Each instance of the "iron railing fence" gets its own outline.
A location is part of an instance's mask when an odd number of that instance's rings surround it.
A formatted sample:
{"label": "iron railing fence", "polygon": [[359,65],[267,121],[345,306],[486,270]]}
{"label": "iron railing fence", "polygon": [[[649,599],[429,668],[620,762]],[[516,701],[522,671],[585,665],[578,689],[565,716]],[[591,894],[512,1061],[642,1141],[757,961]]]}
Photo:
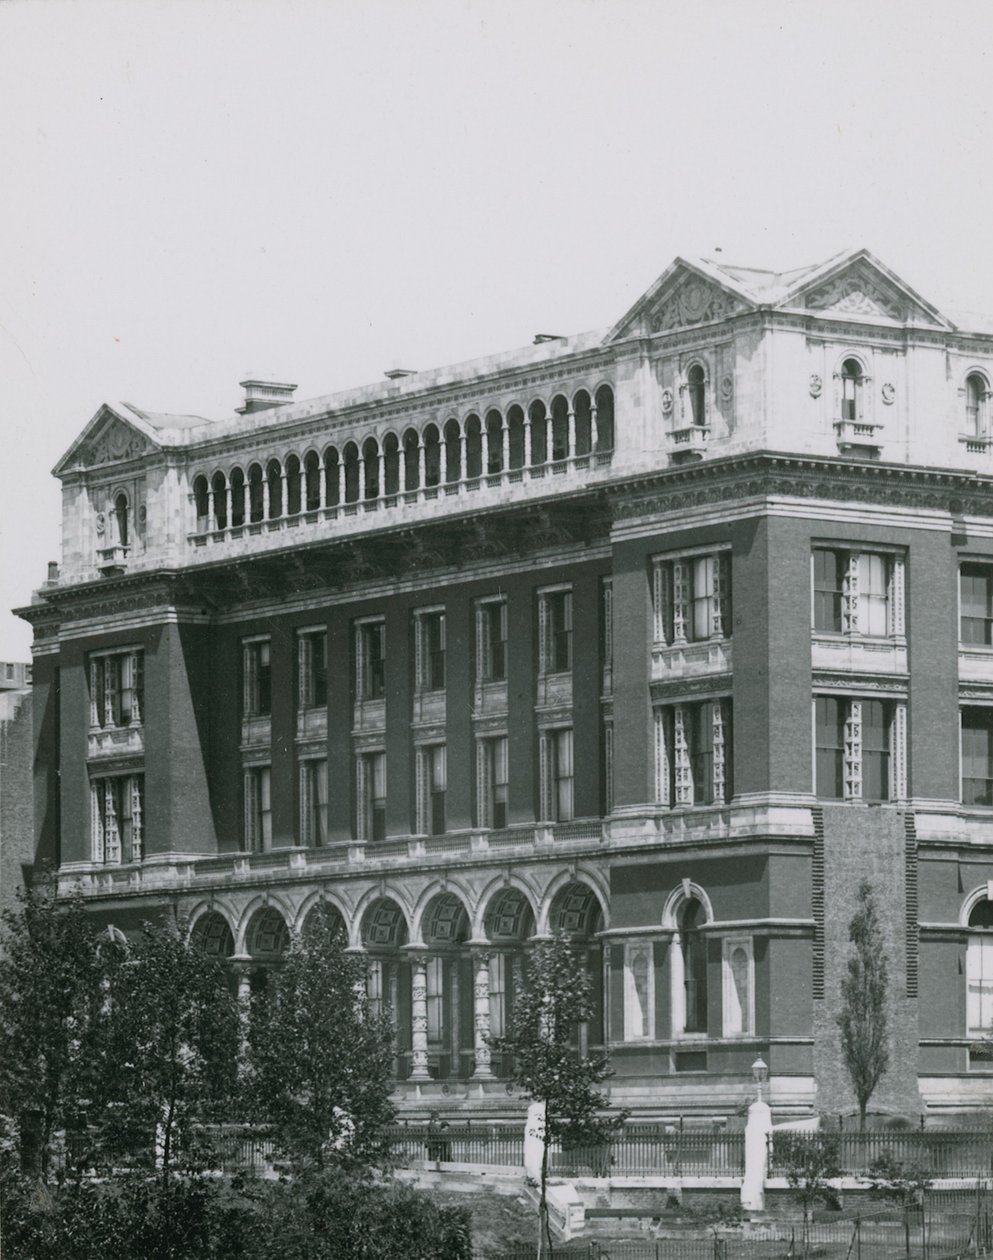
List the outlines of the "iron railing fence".
{"label": "iron railing fence", "polygon": [[913,1130],[853,1132],[826,1130],[811,1133],[775,1132],[770,1135],[769,1173],[773,1176],[787,1176],[796,1156],[805,1147],[815,1147],[824,1154],[826,1162],[835,1166],[843,1175],[865,1177],[880,1160],[888,1160],[905,1171],[916,1170],[928,1179],[947,1178],[981,1178],[993,1175],[993,1133],[978,1129],[927,1129]]}
{"label": "iron railing fence", "polygon": [[388,1130],[394,1160],[401,1164],[422,1160],[523,1168],[524,1125],[456,1124],[438,1125],[415,1123],[390,1126]]}
{"label": "iron railing fence", "polygon": [[744,1175],[744,1134],[740,1131],[677,1130],[660,1125],[627,1122],[607,1143],[597,1146],[565,1146],[555,1142],[551,1152],[551,1170],[555,1175],[574,1176],[716,1176],[734,1178]]}

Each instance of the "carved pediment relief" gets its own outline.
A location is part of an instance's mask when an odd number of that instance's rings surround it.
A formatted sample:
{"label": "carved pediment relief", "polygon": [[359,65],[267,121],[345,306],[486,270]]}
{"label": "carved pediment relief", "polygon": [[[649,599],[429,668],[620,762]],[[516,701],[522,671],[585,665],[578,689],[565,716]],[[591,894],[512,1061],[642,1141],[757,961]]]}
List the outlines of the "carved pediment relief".
{"label": "carved pediment relief", "polygon": [[134,429],[120,420],[111,420],[99,430],[79,449],[79,461],[89,467],[129,460],[140,456],[149,450],[150,446],[146,439]]}
{"label": "carved pediment relief", "polygon": [[809,291],[804,297],[804,305],[809,309],[856,317],[867,316],[905,322],[912,320],[934,321],[930,313],[907,294],[866,267],[862,266],[845,270],[824,284]]}
{"label": "carved pediment relief", "polygon": [[720,320],[736,313],[744,308],[744,303],[726,290],[693,274],[688,274],[678,281],[675,287],[669,290],[647,314],[647,322],[650,332],[662,332],[684,327]]}

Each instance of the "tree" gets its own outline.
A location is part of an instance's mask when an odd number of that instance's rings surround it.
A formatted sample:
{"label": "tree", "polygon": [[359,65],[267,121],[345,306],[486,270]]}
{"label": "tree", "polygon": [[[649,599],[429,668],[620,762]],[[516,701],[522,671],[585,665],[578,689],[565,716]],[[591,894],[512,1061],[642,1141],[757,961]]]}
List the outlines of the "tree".
{"label": "tree", "polygon": [[493,1040],[494,1049],[513,1058],[513,1077],[531,1099],[544,1105],[539,1213],[538,1255],[544,1254],[545,1242],[551,1254],[552,1244],[547,1198],[550,1147],[556,1139],[575,1145],[603,1145],[624,1118],[604,1118],[601,1113],[608,1100],[599,1087],[611,1074],[606,1056],[580,1054],[577,1047],[577,1026],[594,1015],[592,985],[583,960],[574,951],[567,936],[561,934],[537,943],[525,962],[523,991],[517,996],[507,1035]]}
{"label": "tree", "polygon": [[154,1133],[164,1187],[176,1163],[195,1167],[206,1154],[199,1143],[197,1125],[219,1119],[235,1088],[240,1030],[237,1005],[219,963],[205,956],[192,942],[174,930],[145,926],[141,934],[112,959],[105,982],[106,992],[90,1051],[92,1118],[98,1122],[105,1158],[131,1156],[136,1138],[148,1146]]}
{"label": "tree", "polygon": [[392,1067],[394,1030],[390,1015],[373,1010],[366,994],[366,961],[363,955],[349,952],[330,912],[324,914],[292,943],[282,965],[271,973],[268,988],[253,1000],[248,1037],[248,1097],[254,1118],[271,1126],[277,1146],[299,1170],[334,1165],[361,1170],[375,1166],[389,1156],[387,1126],[394,1120]]}
{"label": "tree", "polygon": [[858,889],[858,906],[849,926],[849,938],[854,948],[848,960],[847,970],[841,982],[842,1008],[838,1018],[843,1056],[859,1108],[860,1130],[864,1130],[868,1103],[889,1063],[887,1011],[888,964],[874,896],[870,884],[863,880]]}
{"label": "tree", "polygon": [[810,1225],[815,1204],[820,1200],[831,1206],[837,1206],[837,1193],[830,1181],[842,1175],[839,1154],[839,1142],[836,1135],[820,1132],[793,1132],[785,1130],[773,1134],[773,1158],[776,1165],[784,1169],[792,1198],[801,1206],[803,1213],[803,1256],[810,1253]]}
{"label": "tree", "polygon": [[86,1067],[89,1024],[100,994],[100,966],[96,928],[86,914],[79,898],[59,905],[46,891],[23,894],[21,908],[3,915],[4,937],[0,966],[0,1113],[7,1117],[19,1133],[23,1151],[33,1139],[37,1142],[37,1158],[42,1179],[48,1178],[53,1135],[60,1130],[77,1124],[82,1072]]}

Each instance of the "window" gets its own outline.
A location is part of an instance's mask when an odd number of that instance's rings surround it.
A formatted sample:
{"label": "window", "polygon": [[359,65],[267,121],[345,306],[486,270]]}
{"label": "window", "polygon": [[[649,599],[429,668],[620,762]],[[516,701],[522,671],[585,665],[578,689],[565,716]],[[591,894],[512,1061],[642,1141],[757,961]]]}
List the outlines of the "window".
{"label": "window", "polygon": [[386,831],[386,761],[385,752],[362,753],[357,759],[357,799],[358,807],[357,830],[359,840],[378,841],[385,839]]}
{"label": "window", "polygon": [[970,933],[966,953],[967,997],[967,1034],[985,1038],[989,1036],[993,1021],[993,902],[987,899],[980,899],[973,907],[969,916],[968,925]]}
{"label": "window", "polygon": [[695,426],[705,426],[707,422],[706,411],[706,380],[704,368],[698,364],[694,364],[689,370],[687,377],[687,392],[689,401],[690,417],[691,423]]}
{"label": "window", "polygon": [[506,735],[480,740],[477,745],[477,825],[482,828],[504,829],[507,825],[508,817],[508,740]]}
{"label": "window", "polygon": [[988,420],[986,413],[986,404],[989,397],[989,388],[986,380],[980,373],[969,373],[965,383],[965,431],[968,436],[983,437],[987,436]]}
{"label": "window", "polygon": [[963,564],[960,571],[960,638],[962,643],[986,646],[993,646],[993,567],[976,564]]}
{"label": "window", "polygon": [[423,746],[416,749],[417,805],[416,832],[420,834],[440,835],[446,831],[446,791],[447,785],[446,746],[441,744]]}
{"label": "window", "polygon": [[505,1035],[505,1013],[507,997],[507,988],[508,956],[502,953],[490,953],[488,961],[489,978],[488,995],[489,999],[490,1033],[491,1038],[498,1038]]}
{"label": "window", "polygon": [[268,639],[246,641],[243,646],[243,713],[246,718],[270,716],[271,712],[271,645]]}
{"label": "window", "polygon": [[545,819],[558,822],[571,820],[574,815],[574,803],[573,732],[571,728],[544,731],[540,736],[542,797],[542,814]]}
{"label": "window", "polygon": [[129,650],[124,652],[97,655],[90,658],[90,681],[91,727],[104,729],[137,726],[142,722],[143,700],[143,653],[139,650]]}
{"label": "window", "polygon": [[414,614],[415,652],[415,686],[418,691],[432,691],[445,689],[445,655],[446,651],[445,616],[443,611],[432,610]]}
{"label": "window", "polygon": [[748,1035],[754,1033],[754,969],[752,941],[750,937],[728,937],[722,941],[723,961],[723,1033],[725,1037]]}
{"label": "window", "polygon": [[299,705],[302,710],[325,707],[327,703],[327,636],[325,630],[307,630],[299,632],[297,643],[298,677],[298,697]]}
{"label": "window", "polygon": [[651,1038],[654,1034],[654,972],[653,947],[649,942],[626,943],[624,950],[624,1041],[631,1041]]}
{"label": "window", "polygon": [[906,740],[906,706],[898,702],[818,695],[815,699],[815,791],[820,798],[883,801],[904,798],[907,793],[902,772]]}
{"label": "window", "polygon": [[248,768],[245,773],[245,834],[246,848],[251,852],[262,852],[272,849],[272,836],[271,770],[268,765]]}
{"label": "window", "polygon": [[[708,1027],[707,937],[700,930],[706,922],[706,915],[702,903],[692,896],[682,904],[677,921],[676,945],[681,956],[681,977],[683,1016],[682,1023],[674,1019],[674,1031],[688,1033],[707,1033]],[[676,985],[676,975],[672,981]]]}
{"label": "window", "polygon": [[507,676],[507,600],[499,599],[478,603],[476,610],[477,657],[477,682],[503,682]]}
{"label": "window", "polygon": [[894,554],[822,548],[814,548],[812,561],[813,581],[812,621],[814,630],[823,633],[842,633],[881,637],[903,634],[903,604],[904,558]]}
{"label": "window", "polygon": [[854,359],[849,359],[844,361],[841,372],[841,414],[840,418],[844,421],[856,421],[861,418],[862,408],[862,391],[864,378],[860,363]]}
{"label": "window", "polygon": [[540,674],[568,672],[572,667],[572,592],[567,589],[540,593],[539,598]]}
{"label": "window", "polygon": [[144,776],[140,774],[116,776],[93,781],[91,785],[92,831],[93,862],[109,865],[141,861],[143,856]]}
{"label": "window", "polygon": [[426,998],[427,1036],[429,1044],[436,1045],[443,1044],[446,1040],[444,1022],[444,959],[436,954],[428,958],[425,965],[426,979]]}
{"label": "window", "polygon": [[118,544],[123,548],[129,547],[130,539],[129,504],[128,496],[121,491],[114,500],[114,517]]}
{"label": "window", "polygon": [[654,560],[652,594],[655,643],[665,645],[731,637],[731,601],[730,552],[724,551],[712,554]]}
{"label": "window", "polygon": [[308,847],[325,845],[328,840],[328,763],[325,758],[304,760],[300,767],[300,843]]}
{"label": "window", "polygon": [[722,804],[730,800],[733,793],[731,743],[731,702],[727,698],[699,703],[678,704],[655,709],[655,740],[656,803],[666,806],[680,806]]}
{"label": "window", "polygon": [[963,708],[961,718],[961,800],[964,805],[993,806],[993,708]]}
{"label": "window", "polygon": [[383,698],[385,694],[385,621],[380,620],[372,622],[362,622],[356,628],[356,669],[357,695],[360,700],[374,700]]}

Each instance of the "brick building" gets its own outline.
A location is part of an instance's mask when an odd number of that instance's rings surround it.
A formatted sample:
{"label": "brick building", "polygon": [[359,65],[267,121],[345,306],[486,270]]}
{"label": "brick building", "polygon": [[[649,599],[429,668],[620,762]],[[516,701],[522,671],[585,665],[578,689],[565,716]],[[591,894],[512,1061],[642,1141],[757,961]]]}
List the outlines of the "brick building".
{"label": "brick building", "polygon": [[24,888],[33,865],[33,805],[32,760],[33,756],[31,687],[31,665],[20,662],[0,662],[0,912],[17,909],[18,891]]}
{"label": "brick building", "polygon": [[372,994],[395,1011],[401,1105],[505,1111],[518,1105],[486,1038],[506,1025],[528,939],[561,928],[573,934],[594,976],[602,1012],[579,1036],[612,1052],[614,1101],[650,1115],[728,1115],[750,1097],[752,1061],[768,1062],[772,1104],[780,1114],[851,1107],[834,1024],[855,888],[869,877],[883,911],[891,980],[892,1063],[873,1103],[892,1110],[949,1111],[986,1102],[992,1064],[977,1041],[993,1017],[993,335],[949,319],[863,250],[785,275],[678,259],[614,327],[436,371],[388,373],[382,384],[297,403],[293,385],[250,381],[237,415],[214,421],[105,404],[55,468],[63,488],[63,564],[22,612],[35,626],[36,855],[119,926],[173,914],[248,987],[259,984],[316,904],[333,907],[355,947],[368,951]]}

